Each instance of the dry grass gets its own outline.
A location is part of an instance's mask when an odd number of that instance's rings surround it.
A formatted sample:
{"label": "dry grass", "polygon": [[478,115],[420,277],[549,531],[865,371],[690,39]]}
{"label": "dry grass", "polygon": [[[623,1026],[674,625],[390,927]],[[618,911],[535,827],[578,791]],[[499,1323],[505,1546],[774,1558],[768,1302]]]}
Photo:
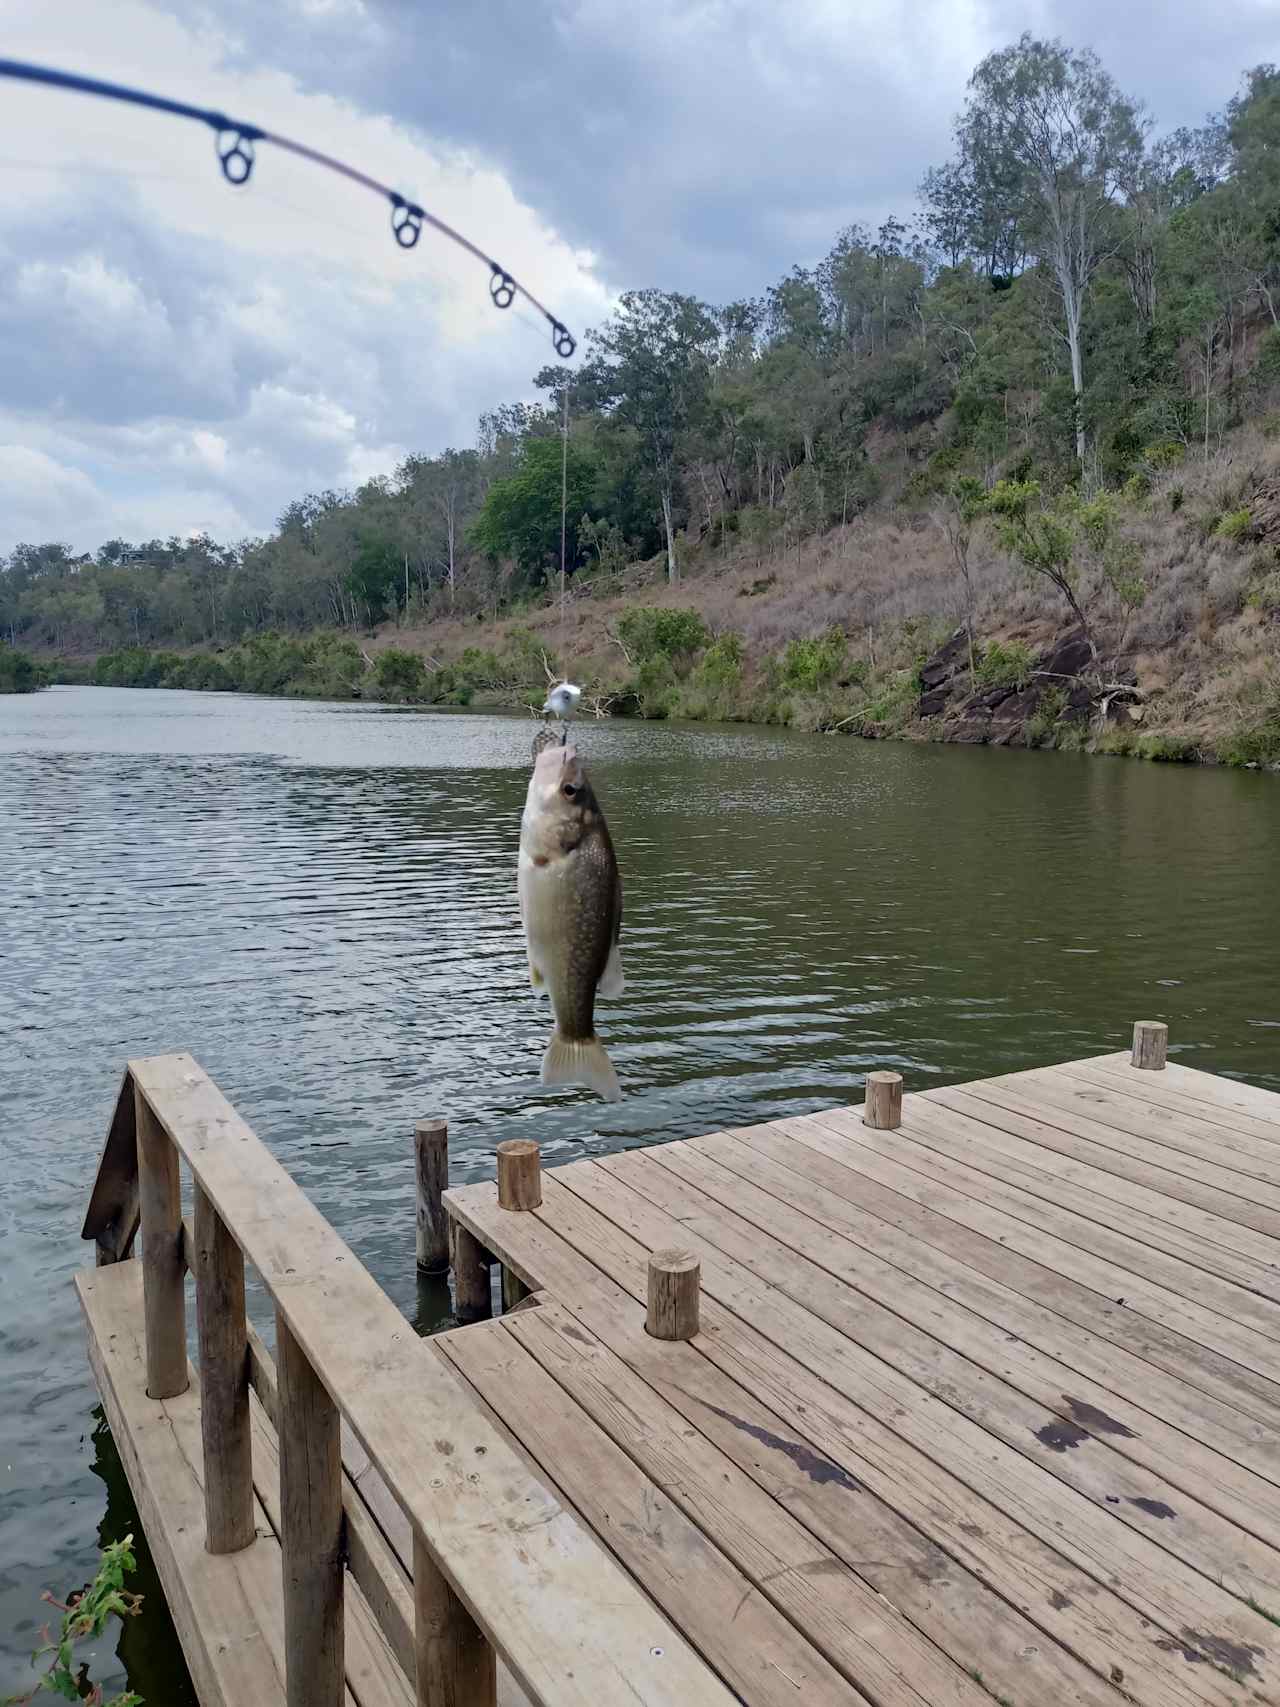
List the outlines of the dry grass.
{"label": "dry grass", "polygon": [[[851,654],[879,667],[905,664],[950,632],[963,618],[963,593],[945,530],[932,513],[874,509],[864,517],[807,541],[757,550],[731,539],[728,553],[708,541],[684,543],[685,579],[675,587],[665,585],[660,561],[634,565],[607,588],[585,581],[571,592],[562,625],[557,596],[497,622],[457,616],[435,620],[427,630],[383,629],[371,646],[399,645],[448,663],[470,645],[502,650],[515,627],[532,631],[553,667],[599,687],[614,687],[631,673],[628,661],[610,636],[620,612],[637,603],[695,608],[714,632],[735,631],[744,638],[749,676],[759,677],[766,662],[793,640],[837,627],[847,635]],[[1250,605],[1250,595],[1277,570],[1275,551],[1218,532],[1221,519],[1245,508],[1254,485],[1280,474],[1280,443],[1248,430],[1206,463],[1194,451],[1155,478],[1148,496],[1122,504],[1122,534],[1136,546],[1146,597],[1129,619],[1123,657],[1150,698],[1144,730],[1166,732],[1209,747],[1224,730],[1245,725],[1273,691],[1280,663],[1280,618]],[[970,552],[980,639],[1044,646],[1067,626],[1068,612],[1052,588],[1014,566],[990,541],[977,536]],[[1118,645],[1124,616],[1098,565],[1083,568],[1080,589],[1106,655]]]}

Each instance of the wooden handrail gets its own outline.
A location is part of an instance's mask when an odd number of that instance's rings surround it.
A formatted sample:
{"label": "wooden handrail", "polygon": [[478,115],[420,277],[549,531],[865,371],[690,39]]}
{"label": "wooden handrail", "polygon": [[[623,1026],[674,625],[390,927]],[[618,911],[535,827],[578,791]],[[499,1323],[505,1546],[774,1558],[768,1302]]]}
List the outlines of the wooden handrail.
{"label": "wooden handrail", "polygon": [[[296,1593],[285,1590],[289,1701],[319,1707],[341,1699],[341,1475],[296,1474],[288,1465],[335,1463],[339,1416],[346,1421],[407,1518],[414,1538],[419,1707],[491,1707],[495,1649],[538,1707],[635,1707],[720,1707],[732,1698],[576,1517],[528,1467],[449,1366],[425,1343],[189,1054],[131,1061],[125,1087],[133,1092],[141,1178],[145,1269],[148,1243],[155,1244],[158,1356],[168,1359],[174,1330],[173,1267],[180,1287],[184,1256],[200,1275],[201,1231],[182,1227],[167,1158],[179,1152],[191,1170],[204,1207],[257,1270],[276,1308],[280,1366],[276,1411],[282,1463],[282,1544],[286,1582],[297,1573]],[[102,1249],[103,1235],[128,1220],[123,1093],[84,1230]],[[468,1257],[478,1313],[480,1273],[488,1287],[487,1255],[478,1246]],[[116,1239],[105,1261],[124,1253]],[[223,1404],[239,1404],[238,1385]]]}

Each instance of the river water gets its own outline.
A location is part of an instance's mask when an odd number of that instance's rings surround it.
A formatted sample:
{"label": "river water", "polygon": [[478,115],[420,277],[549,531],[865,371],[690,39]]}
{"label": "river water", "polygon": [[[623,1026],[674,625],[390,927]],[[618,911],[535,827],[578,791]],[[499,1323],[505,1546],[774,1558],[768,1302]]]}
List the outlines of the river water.
{"label": "river water", "polygon": [[[109,1438],[97,1421],[70,1275],[90,1258],[78,1232],[126,1057],[191,1050],[421,1331],[447,1319],[448,1295],[415,1277],[411,1127],[424,1114],[449,1115],[455,1179],[486,1177],[502,1138],[537,1136],[548,1164],[854,1100],[867,1068],[897,1066],[912,1089],[1123,1047],[1134,1017],[1166,1017],[1180,1059],[1280,1089],[1280,780],[1081,756],[887,744],[741,728],[593,722],[581,732],[624,869],[626,996],[600,1008],[600,1028],[628,1095],[619,1106],[537,1084],[548,1019],[529,991],[515,899],[515,853],[532,729],[527,719],[154,691],[61,689],[0,701],[0,1691],[18,1688],[42,1615],[41,1588],[64,1592],[86,1580],[99,1540],[138,1526]],[[95,1680],[137,1687],[158,1707],[192,1701],[145,1558],[146,1613],[93,1659]]]}

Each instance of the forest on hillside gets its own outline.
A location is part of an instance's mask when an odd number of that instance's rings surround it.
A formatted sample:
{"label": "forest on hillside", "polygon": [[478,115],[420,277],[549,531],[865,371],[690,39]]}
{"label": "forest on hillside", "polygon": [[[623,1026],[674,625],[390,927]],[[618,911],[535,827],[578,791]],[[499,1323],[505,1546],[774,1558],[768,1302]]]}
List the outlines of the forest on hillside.
{"label": "forest on hillside", "polygon": [[[1248,70],[1235,97],[1200,129],[1161,130],[1136,97],[1119,89],[1093,52],[1025,37],[978,65],[955,125],[952,158],[927,172],[911,217],[841,231],[822,260],[795,268],[760,296],[716,306],[656,287],[624,293],[607,322],[589,333],[579,368],[548,367],[534,377],[532,396],[483,415],[474,447],[414,456],[353,492],[311,492],[288,503],[269,538],[219,543],[207,537],[108,543],[80,557],[58,542],[21,543],[0,565],[0,635],[15,646],[79,657],[121,647],[228,648],[254,635],[366,630],[386,621],[427,629],[436,618],[501,614],[534,600],[560,567],[562,453],[567,484],[567,571],[583,582],[653,558],[671,583],[717,554],[750,551],[784,575],[791,548],[870,511],[942,508],[961,529],[987,505],[1011,553],[1035,571],[1034,553],[1067,539],[1061,589],[1070,604],[1070,538],[1107,491],[1136,493],[1173,465],[1207,463],[1243,421],[1275,434],[1280,393],[1280,70],[1269,64]],[[1122,602],[1141,581],[1141,566],[1118,564],[1112,576]],[[568,444],[560,438],[568,377]]]}

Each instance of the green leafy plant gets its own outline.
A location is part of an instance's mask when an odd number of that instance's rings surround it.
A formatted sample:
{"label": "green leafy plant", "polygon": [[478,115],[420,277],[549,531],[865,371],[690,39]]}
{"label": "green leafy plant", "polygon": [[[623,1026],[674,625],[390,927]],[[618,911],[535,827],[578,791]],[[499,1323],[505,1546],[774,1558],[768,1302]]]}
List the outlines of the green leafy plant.
{"label": "green leafy plant", "polygon": [[1031,680],[1035,659],[1033,651],[1022,642],[1012,641],[1007,644],[994,642],[984,650],[976,672],[977,681],[982,686],[990,688],[1003,687],[1022,691]]}
{"label": "green leafy plant", "polygon": [[1252,520],[1249,507],[1241,507],[1222,516],[1218,522],[1215,530],[1217,537],[1230,541],[1237,541],[1247,536]]}
{"label": "green leafy plant", "polygon": [[143,1707],[142,1697],[132,1692],[119,1693],[105,1702],[101,1686],[89,1683],[85,1661],[75,1666],[74,1648],[78,1642],[100,1639],[110,1618],[134,1617],[140,1610],[141,1596],[124,1589],[124,1577],[136,1567],[131,1534],[105,1548],[94,1580],[81,1591],[61,1603],[47,1590],[42,1598],[62,1614],[59,1632],[55,1639],[48,1625],[43,1628],[44,1643],[32,1655],[33,1668],[45,1667],[33,1687],[25,1693],[8,1697],[1,1707],[23,1707],[44,1692],[72,1702],[87,1702],[92,1707]]}
{"label": "green leafy plant", "polygon": [[628,654],[640,663],[653,659],[686,657],[704,646],[710,638],[705,623],[697,611],[691,609],[638,606],[625,611],[617,622],[618,639]]}

